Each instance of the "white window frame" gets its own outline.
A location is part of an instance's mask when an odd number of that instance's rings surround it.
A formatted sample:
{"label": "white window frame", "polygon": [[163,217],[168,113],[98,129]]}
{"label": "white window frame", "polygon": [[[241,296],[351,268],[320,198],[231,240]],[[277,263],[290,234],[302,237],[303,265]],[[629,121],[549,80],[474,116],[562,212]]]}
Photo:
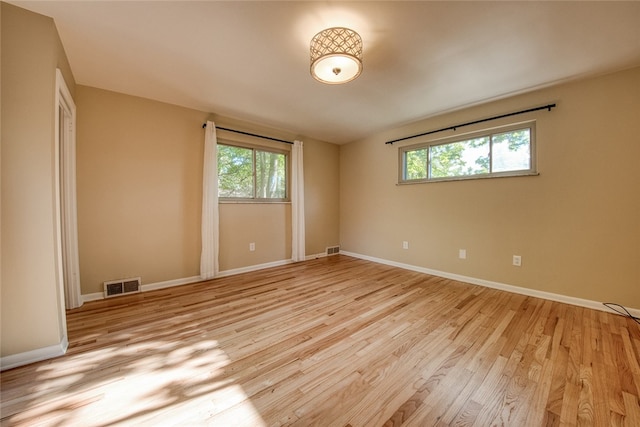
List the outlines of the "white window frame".
{"label": "white window frame", "polygon": [[[536,131],[535,120],[523,122],[514,123],[507,125],[485,129],[457,135],[452,137],[441,138],[408,146],[399,147],[398,154],[398,184],[402,185],[411,184],[469,180],[493,178],[505,177],[528,176],[536,176],[540,174],[537,172],[536,137]],[[499,172],[492,172],[491,170],[487,173],[446,177],[439,177],[433,178],[429,176],[425,178],[415,179],[406,179],[406,153],[408,152],[426,149],[428,153],[427,174],[430,175],[430,148],[432,147],[466,141],[477,138],[490,137],[489,166],[493,165],[492,139],[493,135],[501,134],[524,129],[530,129],[530,163],[528,169]]]}
{"label": "white window frame", "polygon": [[[287,150],[281,150],[268,146],[233,141],[226,139],[218,139],[217,145],[222,145],[248,149],[252,150],[253,174],[253,189],[254,197],[225,197],[219,196],[219,202],[224,203],[290,203],[290,182],[291,178],[290,163],[290,156],[291,152]],[[256,187],[256,151],[269,152],[267,153],[281,154],[285,156],[285,198],[263,198],[255,197]]]}

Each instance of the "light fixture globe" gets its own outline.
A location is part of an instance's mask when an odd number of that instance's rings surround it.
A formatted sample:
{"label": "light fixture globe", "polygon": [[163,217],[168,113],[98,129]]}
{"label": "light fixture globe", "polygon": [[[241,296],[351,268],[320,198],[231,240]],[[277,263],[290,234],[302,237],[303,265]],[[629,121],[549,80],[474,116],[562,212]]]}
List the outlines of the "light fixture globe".
{"label": "light fixture globe", "polygon": [[363,44],[360,35],[354,31],[350,29],[342,27],[332,27],[324,30],[318,33],[312,38],[310,46],[311,64],[311,73],[314,78],[322,83],[333,84],[339,84],[351,81],[358,77],[362,71],[362,56]]}

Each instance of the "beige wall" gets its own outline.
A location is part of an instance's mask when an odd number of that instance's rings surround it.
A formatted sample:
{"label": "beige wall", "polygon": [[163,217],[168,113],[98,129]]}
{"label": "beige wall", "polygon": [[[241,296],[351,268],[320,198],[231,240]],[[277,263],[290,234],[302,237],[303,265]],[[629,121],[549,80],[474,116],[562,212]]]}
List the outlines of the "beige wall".
{"label": "beige wall", "polygon": [[[340,216],[341,242],[344,250],[370,256],[460,275],[596,301],[612,301],[634,308],[640,308],[640,168],[637,163],[640,156],[640,67],[622,72],[566,84],[436,117],[341,147]],[[557,101],[557,108],[550,112],[542,111],[512,118],[517,121],[537,119],[538,176],[407,185],[397,186],[398,147],[429,140],[426,136],[390,146],[385,141],[459,123],[544,104]],[[459,129],[458,133],[508,122],[503,120]],[[522,255],[522,267],[513,267],[511,263],[513,254]],[[467,249],[467,260],[458,259],[458,249]],[[456,133],[448,132],[430,136],[435,139]],[[403,250],[400,243],[405,240],[409,242],[409,250]]]}
{"label": "beige wall", "polygon": [[[82,294],[102,293],[102,282],[109,280],[140,276],[144,284],[184,279],[199,275],[201,237],[200,232],[204,132],[201,126],[208,119],[212,119],[219,125],[291,140],[298,136],[235,120],[168,104],[78,85],[76,100],[78,111],[77,168],[78,202],[78,225]],[[242,204],[220,203],[220,270],[224,271],[291,259],[291,217],[289,204]],[[307,253],[323,252],[326,244],[338,244],[338,146],[314,140],[305,140],[305,165],[309,172],[305,180],[307,214]],[[219,139],[238,139],[245,142],[264,143],[253,139],[219,131]],[[248,251],[253,241],[256,251]]]}
{"label": "beige wall", "polygon": [[78,224],[80,269],[82,294],[101,292],[104,281],[141,276],[143,284],[190,277],[199,273],[203,132],[201,126],[207,117],[206,113],[135,97],[78,85],[76,100],[78,115],[77,162]]}
{"label": "beige wall", "polygon": [[60,67],[71,92],[75,91],[75,83],[54,24],[52,19],[32,13],[5,3],[1,3],[2,77],[1,186],[1,251],[2,255],[1,286],[1,357],[27,352],[59,344],[65,332],[62,327],[64,310],[60,305],[60,289],[56,239],[55,188],[55,158],[54,119],[55,69]]}
{"label": "beige wall", "polygon": [[[291,211],[289,203],[266,204],[220,203],[220,249],[219,262],[221,271],[225,271],[285,260],[291,258]],[[249,250],[249,243],[255,243],[255,251]]]}
{"label": "beige wall", "polygon": [[340,181],[339,146],[305,139],[304,146],[305,202],[306,242],[306,252],[307,256],[315,254],[325,253],[327,247],[339,245],[339,185]]}

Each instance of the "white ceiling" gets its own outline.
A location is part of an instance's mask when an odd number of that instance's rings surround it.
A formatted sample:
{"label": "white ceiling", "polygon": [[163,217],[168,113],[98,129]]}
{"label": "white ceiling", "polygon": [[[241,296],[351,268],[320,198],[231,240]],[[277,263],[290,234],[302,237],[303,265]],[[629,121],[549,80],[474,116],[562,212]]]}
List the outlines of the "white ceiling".
{"label": "white ceiling", "polygon": [[[640,65],[640,2],[377,2],[325,2],[111,1],[9,1],[13,4],[54,18],[77,83],[153,99],[279,128],[310,137],[340,144],[425,117],[563,81]],[[343,85],[324,85],[314,80],[309,74],[309,42],[315,33],[330,26],[345,26],[360,32],[364,43],[364,71],[358,79]]]}

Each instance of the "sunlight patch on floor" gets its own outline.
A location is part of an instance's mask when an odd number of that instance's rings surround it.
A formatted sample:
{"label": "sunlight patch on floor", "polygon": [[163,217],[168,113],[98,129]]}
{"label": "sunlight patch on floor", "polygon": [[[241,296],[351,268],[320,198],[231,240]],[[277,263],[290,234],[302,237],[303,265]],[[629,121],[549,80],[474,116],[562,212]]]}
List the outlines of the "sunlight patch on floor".
{"label": "sunlight patch on floor", "polygon": [[12,418],[11,422],[29,424],[40,423],[61,425],[122,424],[138,425],[142,423],[184,424],[203,423],[258,427],[265,424],[243,389],[225,369],[232,362],[215,340],[193,337],[188,341],[145,341],[121,347],[91,351],[79,355],[60,358],[40,367],[33,385],[38,397],[29,403],[29,409]]}

